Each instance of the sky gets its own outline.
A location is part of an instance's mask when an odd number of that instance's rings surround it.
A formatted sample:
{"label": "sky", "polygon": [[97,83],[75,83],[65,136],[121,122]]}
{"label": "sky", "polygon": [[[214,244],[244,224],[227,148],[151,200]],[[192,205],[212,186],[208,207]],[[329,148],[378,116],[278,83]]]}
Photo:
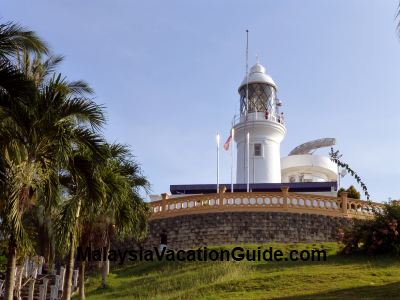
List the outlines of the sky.
{"label": "sky", "polygon": [[[249,65],[255,64],[257,55],[278,86],[278,97],[283,101],[287,134],[281,145],[281,156],[285,156],[297,145],[317,138],[332,137],[337,139],[336,148],[343,154],[342,158],[359,174],[367,186],[372,199],[378,201],[400,198],[400,120],[400,41],[396,33],[396,10],[399,2],[387,0],[354,0],[208,1],[165,1],[99,0],[93,1],[71,0],[34,0],[9,0],[1,4],[0,21],[14,21],[37,32],[51,47],[53,53],[65,56],[65,61],[59,70],[71,80],[84,79],[96,90],[95,101],[107,108],[107,124],[103,132],[109,141],[128,144],[152,185],[152,194],[168,192],[171,184],[216,183],[216,165],[215,134],[220,131],[222,141],[228,137],[232,118],[239,108],[239,97],[237,90],[245,74],[245,30],[249,29]],[[220,182],[230,183],[230,152],[221,152]],[[358,184],[348,175],[341,182],[346,187]],[[328,148],[318,150],[318,154],[328,154]]]}

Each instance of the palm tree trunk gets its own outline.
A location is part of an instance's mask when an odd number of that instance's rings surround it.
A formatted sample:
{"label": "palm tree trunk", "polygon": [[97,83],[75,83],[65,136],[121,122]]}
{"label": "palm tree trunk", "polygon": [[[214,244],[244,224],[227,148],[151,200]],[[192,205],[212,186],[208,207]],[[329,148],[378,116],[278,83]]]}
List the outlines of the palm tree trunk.
{"label": "palm tree trunk", "polygon": [[50,243],[50,248],[48,262],[47,260],[49,266],[53,265],[53,264],[55,260],[55,248],[54,241],[53,239]]}
{"label": "palm tree trunk", "polygon": [[[106,281],[109,270],[109,261],[107,258],[107,260],[102,262],[102,285],[101,283],[102,288],[105,288],[106,286]],[[110,244],[108,240],[107,242],[106,249],[108,255],[110,248]]]}
{"label": "palm tree trunk", "polygon": [[38,242],[39,249],[38,254],[44,257],[47,263],[48,261],[49,263],[49,241],[44,225],[39,225],[38,232],[38,238],[39,244]]}
{"label": "palm tree trunk", "polygon": [[15,283],[16,264],[17,252],[17,246],[13,235],[11,235],[10,238],[8,248],[7,271],[6,269],[5,291],[5,295],[4,299],[7,300],[13,300],[13,295]]}
{"label": "palm tree trunk", "polygon": [[72,226],[72,229],[70,233],[70,248],[66,270],[64,284],[62,300],[69,300],[71,299],[72,291],[72,279],[74,268],[75,245],[75,241],[74,232],[76,231],[80,214],[81,201],[79,201],[78,206],[76,213],[76,217],[74,226]]}
{"label": "palm tree trunk", "polygon": [[64,290],[62,299],[65,300],[69,300],[71,299],[72,289],[72,278],[74,266],[75,245],[75,241],[72,231],[70,234],[70,249],[66,269],[64,285]]}
{"label": "palm tree trunk", "polygon": [[80,261],[79,266],[79,300],[84,300],[85,298],[85,288],[84,284],[85,280],[85,261]]}

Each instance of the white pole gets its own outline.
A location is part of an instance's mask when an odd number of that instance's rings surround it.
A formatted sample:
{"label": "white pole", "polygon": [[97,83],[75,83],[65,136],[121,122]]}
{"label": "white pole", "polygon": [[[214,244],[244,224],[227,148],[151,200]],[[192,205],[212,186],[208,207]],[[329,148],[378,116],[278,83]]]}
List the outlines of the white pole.
{"label": "white pole", "polygon": [[247,192],[249,192],[250,191],[249,186],[249,161],[250,153],[249,138],[250,136],[248,131],[247,136],[247,142],[246,140],[247,144]]}
{"label": "white pole", "polygon": [[234,140],[234,128],[232,128],[231,131],[231,193],[235,192],[234,191],[233,182],[233,156]]}
{"label": "white pole", "polygon": [[217,194],[219,191],[219,152],[220,136],[218,132],[216,137],[217,147]]}
{"label": "white pole", "polygon": [[250,31],[246,30],[246,115],[248,115],[249,106],[248,91],[248,58],[248,32]]}
{"label": "white pole", "polygon": [[[252,176],[253,174],[252,182],[254,185],[255,181],[255,161],[254,152],[253,154],[252,162],[253,168],[253,172]],[[254,149],[252,150],[254,151]]]}

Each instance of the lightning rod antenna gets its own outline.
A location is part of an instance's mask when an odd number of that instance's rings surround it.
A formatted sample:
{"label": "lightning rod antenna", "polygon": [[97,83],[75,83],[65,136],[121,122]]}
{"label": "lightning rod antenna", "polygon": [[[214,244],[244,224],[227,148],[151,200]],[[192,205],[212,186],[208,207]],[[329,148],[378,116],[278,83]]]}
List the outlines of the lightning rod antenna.
{"label": "lightning rod antenna", "polygon": [[248,90],[248,76],[249,78],[248,69],[248,54],[249,36],[249,30],[246,30],[246,115],[248,114],[249,108]]}

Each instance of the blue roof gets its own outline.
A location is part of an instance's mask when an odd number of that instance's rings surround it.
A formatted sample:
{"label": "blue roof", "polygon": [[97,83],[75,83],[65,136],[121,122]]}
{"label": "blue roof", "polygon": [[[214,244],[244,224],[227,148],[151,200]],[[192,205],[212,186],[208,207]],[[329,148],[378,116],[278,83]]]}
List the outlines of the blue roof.
{"label": "blue roof", "polygon": [[[329,192],[333,190],[337,190],[337,182],[336,181],[332,182],[306,182],[284,183],[260,183],[250,184],[250,191],[255,192],[276,192],[281,191],[281,187],[288,186],[290,192]],[[217,189],[217,184],[189,184],[187,185],[170,185],[170,190],[171,194],[204,194],[215,193]],[[234,192],[246,192],[247,188],[247,184],[234,184]],[[220,184],[220,187],[224,186],[227,188],[226,192],[230,192],[231,184]]]}

